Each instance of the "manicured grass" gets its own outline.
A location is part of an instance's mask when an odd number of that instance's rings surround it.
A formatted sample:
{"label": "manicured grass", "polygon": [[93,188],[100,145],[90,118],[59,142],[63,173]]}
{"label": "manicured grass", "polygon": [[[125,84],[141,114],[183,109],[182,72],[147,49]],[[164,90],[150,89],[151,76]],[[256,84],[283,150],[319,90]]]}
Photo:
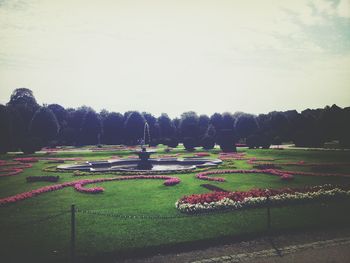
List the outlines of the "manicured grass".
{"label": "manicured grass", "polygon": [[[12,259],[16,262],[24,261],[67,262],[69,255],[70,227],[70,205],[74,203],[81,212],[77,212],[77,254],[80,259],[114,258],[126,252],[135,253],[157,247],[168,247],[195,242],[223,239],[227,237],[261,233],[266,231],[266,209],[253,209],[193,217],[176,217],[182,215],[175,207],[175,202],[184,195],[210,192],[199,185],[207,182],[195,178],[194,173],[173,175],[181,179],[181,184],[165,188],[162,180],[136,180],[107,182],[96,185],[106,188],[102,194],[91,195],[78,193],[71,187],[42,195],[0,208],[0,246],[1,258],[8,262]],[[303,205],[271,208],[273,230],[296,229],[314,227],[324,227],[347,224],[350,217],[349,202],[341,201],[311,203]],[[294,181],[282,181],[279,177],[262,174],[228,174],[219,176],[226,178],[227,182],[209,182],[226,190],[247,190],[253,188],[301,187],[305,185],[316,185],[328,183],[341,184],[350,184],[350,178],[336,177],[317,177],[295,176]],[[42,168],[54,165],[41,161],[17,176],[0,178],[0,197],[5,197],[38,188],[53,183],[43,182],[27,183],[24,177],[43,175],[59,175],[62,182],[84,179],[117,176],[109,174],[79,177],[73,177],[72,173],[55,173],[43,172]],[[282,158],[275,163],[291,161],[320,162],[349,162],[350,152],[332,151],[273,150],[247,150],[247,157]],[[100,152],[60,152],[53,155],[55,157],[81,157],[87,160],[104,159],[113,155],[131,155],[128,151]],[[234,166],[240,169],[249,169],[253,166],[241,161],[226,162],[217,169],[230,169]],[[149,219],[135,218],[119,218],[124,215],[137,216],[164,216],[168,219],[156,218]],[[299,167],[290,166],[282,168],[288,170],[312,171],[310,167]],[[335,171],[350,174],[350,167],[342,167]],[[39,220],[61,212],[68,213],[43,221]],[[83,212],[86,210],[109,215],[102,215]],[[192,155],[180,149],[176,151],[184,155]],[[1,156],[1,159],[12,159],[13,155]],[[216,158],[218,150],[214,150],[211,155]]]}

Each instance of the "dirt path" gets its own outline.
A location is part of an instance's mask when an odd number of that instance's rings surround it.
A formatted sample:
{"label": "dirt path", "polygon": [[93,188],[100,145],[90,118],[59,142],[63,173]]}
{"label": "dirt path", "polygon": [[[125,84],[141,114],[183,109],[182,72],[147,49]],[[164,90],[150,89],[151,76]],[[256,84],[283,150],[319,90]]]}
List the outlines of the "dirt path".
{"label": "dirt path", "polygon": [[162,255],[160,254],[152,257],[139,259],[131,259],[123,261],[123,263],[156,263],[160,262],[175,263],[182,262],[205,263],[225,262],[270,263],[285,263],[298,262],[337,263],[350,262],[350,228],[338,230],[330,230],[319,232],[307,232],[295,234],[288,234],[277,236],[260,238],[248,241],[240,242],[181,253]]}

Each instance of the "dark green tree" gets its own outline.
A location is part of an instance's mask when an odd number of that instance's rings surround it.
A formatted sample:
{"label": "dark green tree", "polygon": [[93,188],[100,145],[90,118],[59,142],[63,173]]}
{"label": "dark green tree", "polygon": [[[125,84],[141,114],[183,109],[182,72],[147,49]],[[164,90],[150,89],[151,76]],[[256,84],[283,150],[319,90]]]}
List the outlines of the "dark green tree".
{"label": "dark green tree", "polygon": [[184,138],[192,138],[195,143],[193,144],[197,145],[199,142],[199,119],[198,115],[195,112],[191,111],[190,112],[186,112],[181,115],[180,127],[181,137]]}
{"label": "dark green tree", "polygon": [[56,117],[52,111],[47,107],[40,107],[35,113],[30,123],[29,132],[30,136],[32,137],[39,138],[43,144],[44,145],[48,145],[49,141],[55,139],[58,133],[59,129],[59,125]]}
{"label": "dark green tree", "polygon": [[102,131],[101,127],[102,129],[101,121],[99,116],[95,111],[91,110],[85,114],[81,127],[80,134],[80,135],[82,142],[83,145],[95,145],[99,143],[100,143],[100,138]]}
{"label": "dark green tree", "polygon": [[105,115],[102,121],[103,131],[102,142],[106,144],[113,145],[121,144],[123,140],[124,124],[124,120],[123,115],[119,113],[112,112]]}
{"label": "dark green tree", "polygon": [[8,110],[6,106],[0,104],[0,154],[3,154],[8,152],[11,148],[11,137],[12,129],[10,112]]}
{"label": "dark green tree", "polygon": [[124,123],[125,141],[126,145],[137,145],[139,144],[141,139],[143,139],[144,135],[144,126],[146,121],[144,117],[138,112],[134,111],[129,113]]}
{"label": "dark green tree", "polygon": [[237,134],[240,138],[246,138],[251,135],[257,132],[258,128],[258,125],[254,115],[248,114],[242,114],[236,119],[235,123],[235,127]]}

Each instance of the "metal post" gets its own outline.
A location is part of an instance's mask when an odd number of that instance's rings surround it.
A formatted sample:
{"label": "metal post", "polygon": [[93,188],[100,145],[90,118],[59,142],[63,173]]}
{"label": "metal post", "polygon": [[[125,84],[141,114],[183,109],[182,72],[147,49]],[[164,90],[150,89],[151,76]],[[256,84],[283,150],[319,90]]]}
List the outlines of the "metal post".
{"label": "metal post", "polygon": [[71,206],[71,252],[71,262],[74,263],[75,261],[75,228],[75,213],[76,211],[75,206],[73,203]]}
{"label": "metal post", "polygon": [[267,211],[267,229],[269,233],[271,229],[271,221],[270,206],[270,197],[268,196],[266,197]]}

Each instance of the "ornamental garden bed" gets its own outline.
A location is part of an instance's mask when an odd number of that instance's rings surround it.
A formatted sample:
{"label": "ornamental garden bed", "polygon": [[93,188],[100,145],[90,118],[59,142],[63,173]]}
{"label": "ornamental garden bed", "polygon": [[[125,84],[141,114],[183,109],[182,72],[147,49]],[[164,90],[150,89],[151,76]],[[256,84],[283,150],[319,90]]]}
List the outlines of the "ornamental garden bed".
{"label": "ornamental garden bed", "polygon": [[[313,186],[336,185],[344,186],[350,184],[350,166],[342,165],[350,160],[350,152],[325,152],[286,150],[282,151],[245,149],[244,151],[232,154],[220,154],[225,161],[221,168],[233,163],[236,168],[229,167],[227,173],[219,167],[209,170],[197,170],[190,173],[159,175],[144,174],[140,176],[166,176],[180,179],[179,183],[172,185],[170,178],[149,180],[144,179],[122,180],[123,177],[133,176],[133,174],[108,173],[98,174],[86,173],[75,176],[73,172],[57,172],[55,164],[45,164],[49,160],[41,155],[34,155],[40,161],[33,163],[14,163],[11,155],[6,155],[6,162],[11,162],[13,166],[0,164],[0,169],[29,165],[18,174],[0,178],[0,199],[11,197],[9,202],[0,207],[0,250],[3,259],[16,258],[17,262],[27,261],[58,262],[69,262],[70,206],[74,203],[77,208],[76,220],[77,234],[76,254],[78,258],[91,258],[99,254],[99,259],[110,256],[111,261],[116,260],[121,253],[134,254],[139,250],[162,252],[164,247],[173,247],[183,243],[187,247],[209,240],[213,244],[228,237],[245,237],[266,231],[266,201],[256,202],[262,196],[250,197],[251,207],[247,201],[244,207],[237,209],[221,209],[213,210],[208,213],[183,213],[173,205],[185,196],[197,195],[228,194],[235,192],[248,192],[253,189],[302,189]],[[314,227],[346,226],[350,220],[349,203],[342,188],[331,194],[335,190],[322,188],[318,198],[305,200],[301,198],[271,203],[272,228],[277,231],[301,229]],[[111,156],[109,152],[58,152],[54,159],[67,161],[88,160],[101,160]],[[333,168],[325,173],[300,171],[304,167],[311,170],[310,164],[329,163],[333,167],[341,167],[341,175]],[[282,169],[270,169],[269,173],[264,173],[264,169],[251,173],[253,164],[246,163],[251,159],[255,162],[269,162],[282,167]],[[37,177],[46,175],[59,176],[59,183],[47,182],[27,183],[25,178],[31,176]],[[215,192],[200,185],[211,184],[221,189],[226,189],[229,193]],[[281,180],[280,172],[293,174],[293,180]],[[298,198],[304,195],[315,195],[316,191],[298,194]],[[217,149],[209,152],[213,158],[218,157]],[[305,161],[299,165],[284,165],[279,162],[298,164],[300,160]],[[180,157],[189,155],[180,149]],[[125,156],[120,152],[116,151],[116,156]],[[170,186],[163,185],[169,179]],[[288,206],[295,203],[301,204],[296,206]],[[81,211],[89,211],[97,213],[85,213]],[[281,193],[278,198],[287,194]],[[42,170],[48,166],[47,172]],[[159,151],[160,155],[167,153]]]}
{"label": "ornamental garden bed", "polygon": [[337,198],[346,198],[350,197],[350,186],[343,186],[323,185],[321,186],[317,186],[301,188],[262,189],[254,189],[247,191],[225,192],[220,192],[216,191],[212,193],[202,194],[196,194],[184,197],[175,203],[176,208],[182,212],[187,213],[196,213],[230,209],[235,210],[247,208],[263,207],[269,205],[287,205],[293,203],[299,203],[311,201],[332,199]]}

